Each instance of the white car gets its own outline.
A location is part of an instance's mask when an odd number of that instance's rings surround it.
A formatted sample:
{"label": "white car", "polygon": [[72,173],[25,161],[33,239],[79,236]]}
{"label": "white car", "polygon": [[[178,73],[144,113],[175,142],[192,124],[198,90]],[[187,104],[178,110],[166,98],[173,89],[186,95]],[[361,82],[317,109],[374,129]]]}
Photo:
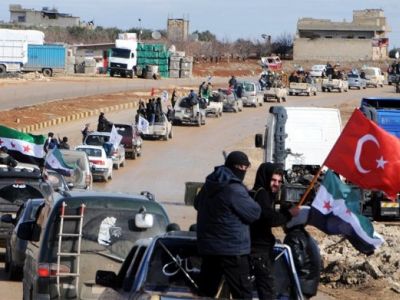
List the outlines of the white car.
{"label": "white car", "polygon": [[248,81],[238,81],[237,85],[241,85],[242,89],[242,93],[241,97],[243,104],[243,106],[254,107],[261,106],[263,105],[263,101],[264,95],[261,90],[261,88],[258,82]]}
{"label": "white car", "polygon": [[95,178],[99,178],[106,182],[110,179],[112,179],[113,169],[113,162],[111,157],[107,157],[106,153],[103,147],[101,146],[84,145],[80,145],[76,147],[75,146],[75,150],[85,152],[87,155],[91,166],[92,176]]}
{"label": "white car", "polygon": [[325,76],[326,70],[326,65],[322,65],[318,64],[319,65],[313,65],[310,72],[310,76],[315,77],[321,77]]}
{"label": "white car", "polygon": [[[95,132],[90,132],[86,137],[84,141],[85,146],[86,145],[92,145],[96,146],[107,147],[109,142],[111,133],[109,132],[103,132],[93,131]],[[124,145],[120,144],[115,148],[111,143],[109,153],[105,153],[108,154],[106,155],[112,158],[114,168],[119,170],[119,167],[123,167],[125,163],[125,150]]]}

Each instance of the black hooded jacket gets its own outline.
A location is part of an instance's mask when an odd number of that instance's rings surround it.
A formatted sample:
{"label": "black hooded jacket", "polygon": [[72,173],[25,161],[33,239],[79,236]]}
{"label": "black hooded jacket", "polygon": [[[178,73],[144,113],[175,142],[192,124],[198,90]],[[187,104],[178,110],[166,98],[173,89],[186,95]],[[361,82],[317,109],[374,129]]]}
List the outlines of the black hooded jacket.
{"label": "black hooded jacket", "polygon": [[272,233],[272,227],[282,226],[288,222],[291,218],[290,212],[277,212],[274,208],[274,201],[275,197],[270,188],[270,184],[274,169],[276,169],[277,165],[270,163],[262,163],[257,170],[255,183],[251,194],[256,202],[261,206],[261,214],[260,219],[253,223],[250,228],[251,233],[252,253],[263,253],[267,251],[272,251],[276,239]]}
{"label": "black hooded jacket", "polygon": [[244,255],[250,253],[250,237],[249,224],[258,219],[260,215],[260,208],[258,204],[254,202],[249,195],[248,191],[239,178],[237,178],[229,168],[225,166],[219,166],[207,177],[204,185],[196,197],[194,203],[194,207],[198,211],[197,218],[197,244],[201,255]]}

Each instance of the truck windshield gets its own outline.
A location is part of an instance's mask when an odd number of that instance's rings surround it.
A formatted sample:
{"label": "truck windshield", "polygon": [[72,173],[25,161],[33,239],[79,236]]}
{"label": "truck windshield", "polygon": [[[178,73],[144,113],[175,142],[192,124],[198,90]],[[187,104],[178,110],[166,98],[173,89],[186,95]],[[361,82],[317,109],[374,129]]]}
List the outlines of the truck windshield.
{"label": "truck windshield", "polygon": [[111,51],[111,57],[128,58],[130,58],[130,52],[132,52],[128,49],[116,48],[112,48]]}

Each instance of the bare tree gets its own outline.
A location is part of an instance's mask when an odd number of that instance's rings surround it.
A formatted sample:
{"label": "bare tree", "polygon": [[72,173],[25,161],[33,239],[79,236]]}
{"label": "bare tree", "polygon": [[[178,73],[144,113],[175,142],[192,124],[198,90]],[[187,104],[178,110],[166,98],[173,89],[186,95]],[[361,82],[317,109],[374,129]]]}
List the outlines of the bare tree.
{"label": "bare tree", "polygon": [[291,57],[293,54],[293,44],[294,36],[288,33],[284,33],[279,36],[276,39],[272,44],[272,52],[281,56],[282,57]]}

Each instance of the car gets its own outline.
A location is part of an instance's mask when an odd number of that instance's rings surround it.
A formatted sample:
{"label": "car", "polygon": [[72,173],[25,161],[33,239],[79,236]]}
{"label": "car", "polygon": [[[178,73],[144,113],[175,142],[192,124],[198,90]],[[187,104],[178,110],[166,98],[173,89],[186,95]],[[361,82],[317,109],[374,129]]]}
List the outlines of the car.
{"label": "car", "polygon": [[[201,257],[198,252],[195,232],[181,231],[172,231],[155,237],[137,241],[128,255],[117,274],[109,270],[97,270],[96,275],[96,285],[106,287],[100,296],[99,300],[114,299],[150,299],[154,298],[161,299],[198,299],[198,284],[201,267]],[[276,244],[273,251],[276,256],[274,274],[276,281],[277,299],[302,299],[301,289],[291,252],[287,245]],[[230,299],[229,295],[220,295],[216,298],[223,298]],[[226,290],[222,282],[220,290]],[[256,289],[253,295],[257,298]]]}
{"label": "car", "polygon": [[131,125],[127,124],[118,124],[114,123],[114,125],[117,131],[122,137],[121,143],[123,146],[125,150],[126,156],[132,159],[136,159],[136,157],[140,157],[142,153],[142,145],[143,143],[142,138],[136,127],[136,126]]}
{"label": "car", "polygon": [[191,99],[188,97],[182,97],[176,101],[174,108],[173,123],[174,125],[185,124],[193,124],[199,126],[206,124],[206,108],[207,104],[205,100],[201,98]]}
{"label": "car", "polygon": [[42,174],[44,178],[47,182],[51,184],[52,187],[55,192],[66,191],[70,190],[70,186],[72,189],[72,184],[68,185],[63,175],[53,170],[47,169],[42,170]]}
{"label": "car", "polygon": [[356,73],[350,73],[347,75],[348,81],[348,87],[349,89],[353,88],[360,89],[366,89],[367,85],[367,84],[366,80]]}
{"label": "car", "polygon": [[259,83],[258,82],[248,81],[238,81],[236,85],[241,86],[242,90],[242,94],[241,97],[243,104],[243,106],[252,107],[262,106],[263,104],[264,93],[261,91],[261,87]]}
{"label": "car", "polygon": [[312,66],[309,74],[313,77],[324,77],[326,73],[326,65],[317,64]]}
{"label": "car", "polygon": [[[36,198],[42,198],[50,195],[54,192],[51,185],[43,176],[38,166],[24,163],[18,163],[17,167],[11,168],[5,165],[0,165],[0,217],[4,214],[15,214],[21,205],[29,199]],[[12,225],[9,223],[0,222],[0,247],[4,247],[12,229]]]}
{"label": "car", "polygon": [[88,157],[91,167],[92,176],[97,179],[99,178],[106,182],[110,179],[112,179],[113,173],[113,163],[112,158],[107,156],[105,151],[103,147],[101,146],[80,145],[76,147],[75,146],[75,150],[85,152]]}
{"label": "car", "polygon": [[86,152],[74,150],[63,149],[59,149],[63,156],[64,161],[69,165],[74,166],[74,171],[72,175],[68,177],[65,177],[65,180],[70,187],[71,185],[75,189],[89,190],[92,189],[93,179],[90,167],[90,163]]}
{"label": "car", "polygon": [[165,141],[166,141],[173,138],[173,135],[172,124],[165,113],[161,113],[160,115],[156,115],[156,118],[154,124],[149,124],[146,131],[145,132],[141,132],[142,137],[145,139],[160,139],[160,138]]}
{"label": "car", "polygon": [[151,193],[130,194],[88,191],[72,191],[56,194],[44,200],[44,204],[38,210],[34,220],[20,223],[17,233],[18,237],[28,241],[23,272],[23,299],[97,299],[100,291],[94,286],[96,269],[105,269],[117,271],[133,246],[138,239],[151,237],[165,233],[169,224],[169,218],[163,206],[155,200]]}
{"label": "car", "polygon": [[243,109],[243,102],[241,98],[237,98],[234,93],[228,90],[224,89],[218,89],[221,94],[223,98],[223,111],[226,112],[236,112],[234,113],[241,112]]}
{"label": "car", "polygon": [[5,270],[8,274],[8,278],[11,280],[18,280],[22,279],[24,262],[25,260],[25,252],[27,245],[27,241],[21,239],[17,237],[17,232],[20,223],[31,220],[34,220],[37,210],[40,205],[44,203],[44,199],[40,198],[38,199],[30,199],[21,205],[16,213],[17,214],[6,214],[2,215],[1,220],[2,222],[12,224],[13,228],[10,237],[7,241],[5,255]]}
{"label": "car", "polygon": [[[121,143],[116,146],[110,143],[111,133],[109,132],[103,132],[95,131],[89,133],[86,137],[83,144],[90,145],[101,146],[106,150],[107,156],[111,157],[113,162],[113,166],[115,169],[119,169],[119,167],[123,167],[125,163],[125,148]],[[109,150],[108,147],[106,147],[109,146]]]}
{"label": "car", "polygon": [[322,92],[331,92],[335,90],[341,93],[342,92],[348,92],[349,87],[348,86],[348,81],[344,79],[336,79],[326,78],[322,80],[322,82],[321,86]]}

